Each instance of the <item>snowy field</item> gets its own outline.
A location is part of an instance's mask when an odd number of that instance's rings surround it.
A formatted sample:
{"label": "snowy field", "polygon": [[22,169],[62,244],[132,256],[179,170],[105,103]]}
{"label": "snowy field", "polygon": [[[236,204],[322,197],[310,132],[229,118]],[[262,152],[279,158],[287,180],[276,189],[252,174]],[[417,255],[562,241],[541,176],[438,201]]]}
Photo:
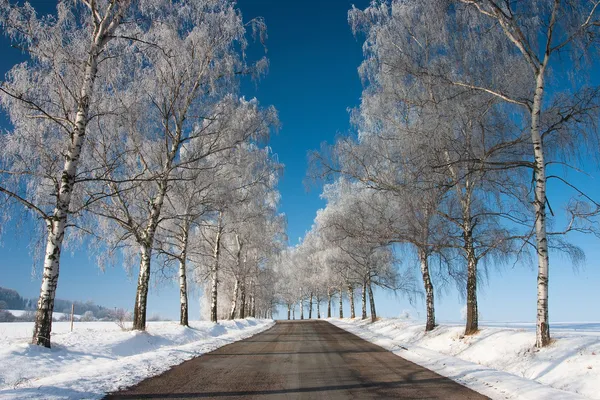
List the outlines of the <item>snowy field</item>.
{"label": "snowy field", "polygon": [[498,323],[482,324],[479,334],[469,337],[463,337],[464,326],[454,324],[442,324],[426,335],[423,323],[398,319],[383,319],[371,324],[367,321],[344,319],[328,319],[331,323],[385,348],[404,358],[437,372],[494,399],[600,399],[600,323],[561,323],[552,325],[551,330],[554,341],[549,347],[538,351],[535,347],[535,325],[523,323]]}
{"label": "snowy field", "polygon": [[209,322],[190,322],[190,329],[179,326],[177,322],[149,322],[147,332],[123,331],[113,322],[77,322],[71,334],[69,322],[53,322],[53,349],[47,349],[29,344],[34,323],[0,323],[0,399],[98,399],[108,392],[133,385],[145,378],[156,375],[186,360],[266,330],[275,323],[270,320],[245,319],[247,320],[223,321],[216,325]]}

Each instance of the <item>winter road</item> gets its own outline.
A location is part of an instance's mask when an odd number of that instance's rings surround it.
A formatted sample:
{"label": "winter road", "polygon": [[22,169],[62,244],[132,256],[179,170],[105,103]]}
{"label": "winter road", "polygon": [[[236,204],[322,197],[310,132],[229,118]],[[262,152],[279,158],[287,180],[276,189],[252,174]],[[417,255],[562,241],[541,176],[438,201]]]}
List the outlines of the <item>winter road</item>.
{"label": "winter road", "polygon": [[105,399],[189,399],[204,398],[227,399],[453,399],[485,399],[487,398],[433,372],[421,367],[326,322],[308,321],[278,322],[274,327],[251,338],[225,346],[213,352],[183,363],[156,377],[148,379],[129,389],[110,395]]}

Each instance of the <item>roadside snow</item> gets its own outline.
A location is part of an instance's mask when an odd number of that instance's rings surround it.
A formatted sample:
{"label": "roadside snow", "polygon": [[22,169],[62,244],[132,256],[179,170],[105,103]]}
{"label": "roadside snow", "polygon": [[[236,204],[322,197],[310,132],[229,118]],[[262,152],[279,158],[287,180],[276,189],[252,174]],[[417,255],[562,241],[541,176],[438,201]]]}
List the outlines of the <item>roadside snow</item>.
{"label": "roadside snow", "polygon": [[331,323],[356,335],[389,350],[402,357],[439,373],[494,399],[600,399],[600,332],[598,323],[554,324],[551,331],[554,341],[549,347],[540,350],[534,349],[535,333],[533,324],[496,323],[483,326],[478,334],[463,338],[464,327],[456,325],[442,325],[425,335],[423,323],[398,319],[382,319],[372,324],[367,321],[344,319],[327,319]]}
{"label": "roadside snow", "polygon": [[133,385],[144,379],[161,373],[175,365],[233,342],[252,336],[269,328],[275,323],[271,320],[246,319],[233,321],[223,321],[218,324],[207,322],[191,322],[189,328],[182,327],[176,322],[150,322],[146,332],[132,331],[123,331],[114,322],[77,322],[73,333],[69,332],[70,322],[53,322],[53,348],[48,349],[28,344],[34,323],[0,323],[0,399],[99,399],[106,393]]}

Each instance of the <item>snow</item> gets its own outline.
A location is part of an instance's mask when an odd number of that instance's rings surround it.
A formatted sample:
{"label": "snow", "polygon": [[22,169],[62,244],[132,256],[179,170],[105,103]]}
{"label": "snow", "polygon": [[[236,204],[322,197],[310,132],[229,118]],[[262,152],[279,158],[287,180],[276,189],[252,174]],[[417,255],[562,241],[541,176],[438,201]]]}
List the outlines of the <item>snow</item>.
{"label": "snow", "polygon": [[146,332],[124,331],[113,322],[76,322],[74,331],[70,332],[70,322],[53,322],[53,348],[48,349],[28,344],[34,323],[0,323],[0,399],[100,399],[105,393],[131,386],[148,377],[162,373],[170,367],[233,342],[246,338],[270,328],[275,323],[271,320],[259,320],[250,318],[245,320],[223,321],[216,324],[209,322],[190,322],[190,328],[181,327],[177,322],[149,322]]}
{"label": "snow", "polygon": [[539,350],[534,348],[535,338],[535,325],[524,323],[498,323],[480,324],[480,332],[473,336],[463,337],[464,327],[456,324],[437,326],[433,332],[425,334],[423,323],[401,319],[383,319],[371,324],[371,321],[328,319],[335,325],[395,353],[400,356],[454,380],[493,399],[600,399],[600,323],[565,323],[553,324],[551,328],[553,342],[549,347]]}

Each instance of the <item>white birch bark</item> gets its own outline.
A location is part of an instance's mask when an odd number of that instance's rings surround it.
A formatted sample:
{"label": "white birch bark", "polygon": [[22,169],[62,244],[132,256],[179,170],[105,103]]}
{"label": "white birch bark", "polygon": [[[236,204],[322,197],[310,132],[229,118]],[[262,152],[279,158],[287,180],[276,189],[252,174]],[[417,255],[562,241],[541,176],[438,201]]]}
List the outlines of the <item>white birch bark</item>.
{"label": "white birch bark", "polygon": [[434,296],[434,292],[433,285],[431,280],[428,262],[428,256],[426,251],[422,249],[418,250],[419,255],[422,277],[426,294],[426,311],[427,315],[426,320],[426,331],[432,331],[435,327],[435,319]]}
{"label": "white birch bark", "polygon": [[240,319],[242,319],[246,318],[246,288],[245,281],[242,280],[240,290],[240,309],[239,316],[240,314]]}
{"label": "white birch bark", "polygon": [[236,317],[235,316],[237,305],[237,301],[239,289],[239,280],[236,278],[235,280],[233,292],[231,309],[230,312],[229,319],[232,320]]}
{"label": "white birch bark", "polygon": [[377,316],[376,311],[374,297],[371,284],[370,278],[369,278],[367,286],[368,290],[370,304],[371,316],[371,321],[374,322],[377,320]]}
{"label": "white birch bark", "polygon": [[222,230],[222,216],[220,212],[219,214],[217,226],[217,230],[213,252],[213,264],[211,274],[211,321],[216,323],[218,320],[217,312],[218,284],[219,261],[220,251],[220,246]]}
{"label": "white birch bark", "polygon": [[365,279],[364,278],[363,283],[361,296],[362,304],[362,320],[368,319],[367,318],[367,304],[366,306],[367,300],[367,280]]}
{"label": "white birch bark", "polygon": [[316,307],[317,305],[317,319],[321,319],[320,308],[320,298],[317,298]]}
{"label": "white birch bark", "polygon": [[179,259],[180,264],[179,267],[179,275],[180,297],[180,324],[183,326],[189,326],[188,296],[187,285],[187,273],[186,269],[187,265],[187,249],[189,238],[189,223],[186,221],[183,228],[184,230],[182,240],[182,250]]}
{"label": "white birch bark", "polygon": [[146,328],[147,299],[151,269],[151,261],[152,251],[156,230],[158,226],[161,212],[167,188],[167,183],[163,181],[159,183],[159,192],[153,201],[149,220],[142,237],[140,249],[140,266],[138,278],[138,283],[134,308],[133,325],[133,329],[144,331]]}
{"label": "white birch bark", "polygon": [[186,263],[186,258],[182,258],[180,261],[179,274],[180,296],[180,324],[183,326],[189,326],[188,298],[187,289]]}
{"label": "white birch bark", "polygon": [[544,64],[538,74],[536,81],[536,87],[532,109],[531,122],[531,134],[534,153],[535,173],[535,198],[534,203],[536,240],[538,260],[537,299],[536,340],[536,347],[543,347],[548,345],[551,339],[550,335],[548,311],[549,256],[546,229],[546,177],[544,151],[540,129],[540,119],[541,107],[544,91],[544,74],[546,65]]}

